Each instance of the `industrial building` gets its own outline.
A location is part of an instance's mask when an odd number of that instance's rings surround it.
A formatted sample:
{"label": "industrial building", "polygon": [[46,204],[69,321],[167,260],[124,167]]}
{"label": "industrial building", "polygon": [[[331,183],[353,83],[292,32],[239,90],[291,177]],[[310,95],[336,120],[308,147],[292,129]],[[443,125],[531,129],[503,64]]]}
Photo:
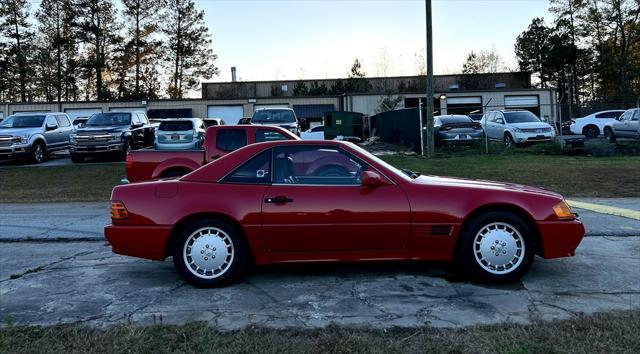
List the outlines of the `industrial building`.
{"label": "industrial building", "polygon": [[[233,124],[243,117],[251,116],[256,109],[271,107],[288,107],[294,109],[299,118],[319,120],[326,111],[346,111],[359,112],[370,116],[377,113],[383,99],[393,99],[398,103],[396,108],[416,107],[425,100],[426,80],[425,76],[408,76],[356,79],[291,80],[275,81],[210,82],[202,84],[202,98],[174,100],[101,101],[26,103],[0,103],[0,118],[19,112],[40,112],[63,111],[73,117],[87,117],[96,112],[127,110],[145,111],[150,118],[181,117],[221,117],[229,124]],[[530,72],[511,72],[507,73],[442,75],[435,76],[435,89],[434,106],[436,115],[480,113],[491,109],[520,108],[529,110],[549,121],[557,121],[557,100],[555,89],[537,89],[532,87]]]}

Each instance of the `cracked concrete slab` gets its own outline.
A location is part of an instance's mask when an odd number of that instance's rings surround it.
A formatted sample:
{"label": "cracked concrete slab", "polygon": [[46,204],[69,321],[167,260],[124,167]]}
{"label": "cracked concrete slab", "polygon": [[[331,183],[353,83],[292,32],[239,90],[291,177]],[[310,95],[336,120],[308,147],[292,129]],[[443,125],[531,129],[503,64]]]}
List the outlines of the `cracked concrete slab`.
{"label": "cracked concrete slab", "polygon": [[[91,203],[50,203],[14,204],[0,203],[0,241],[15,241],[28,239],[37,240],[51,240],[55,239],[70,240],[103,240],[103,227],[110,222],[109,204],[105,202]],[[603,214],[587,210],[576,209],[585,225],[587,232],[587,236],[636,236],[640,235],[640,221],[612,215]],[[578,200],[632,209],[634,205],[640,205],[640,198],[575,198]]]}
{"label": "cracked concrete slab", "polygon": [[15,324],[49,325],[63,323],[83,323],[100,327],[120,323],[152,324],[203,321],[223,329],[232,329],[252,325],[275,327],[316,327],[331,324],[379,327],[428,325],[440,327],[451,327],[508,322],[527,323],[531,321],[567,318],[575,314],[640,308],[640,237],[589,237],[584,240],[575,257],[550,261],[537,258],[532,269],[519,283],[500,285],[475,284],[453,280],[442,264],[421,262],[285,265],[262,267],[252,270],[240,282],[222,289],[197,289],[183,282],[175,272],[171,261],[155,262],[115,255],[101,242],[34,242],[2,243],[0,249],[0,319],[10,318]]}

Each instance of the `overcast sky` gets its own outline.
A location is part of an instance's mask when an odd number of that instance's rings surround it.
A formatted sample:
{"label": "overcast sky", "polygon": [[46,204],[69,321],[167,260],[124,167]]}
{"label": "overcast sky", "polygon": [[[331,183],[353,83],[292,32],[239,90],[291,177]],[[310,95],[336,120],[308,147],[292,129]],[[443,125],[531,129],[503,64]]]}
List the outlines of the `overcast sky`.
{"label": "overcast sky", "polygon": [[[236,66],[240,80],[258,80],[345,77],[355,57],[361,59],[367,76],[376,76],[386,73],[390,75],[411,75],[417,72],[416,54],[423,53],[425,46],[425,1],[340,1],[336,0],[303,1],[196,0],[196,6],[204,10],[206,23],[213,35],[215,52],[219,55],[217,62],[222,74],[212,81],[230,81],[230,66]],[[534,17],[548,17],[548,0],[433,0],[434,66],[436,74],[442,74],[459,72],[468,51],[496,48],[509,67],[516,68],[514,49],[516,35],[525,30]],[[388,62],[388,68],[384,70],[384,62]]]}

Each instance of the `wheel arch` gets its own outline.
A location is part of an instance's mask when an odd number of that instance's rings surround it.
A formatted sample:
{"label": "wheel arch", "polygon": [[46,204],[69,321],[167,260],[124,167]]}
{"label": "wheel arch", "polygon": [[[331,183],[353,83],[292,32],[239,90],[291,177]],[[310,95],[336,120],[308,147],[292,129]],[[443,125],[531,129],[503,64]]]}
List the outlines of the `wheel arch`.
{"label": "wheel arch", "polygon": [[592,127],[595,128],[598,134],[598,135],[602,134],[602,130],[599,126],[594,123],[588,123],[582,127],[582,131],[583,135],[587,135],[583,133],[585,133],[587,129]]}
{"label": "wheel arch", "polygon": [[543,249],[542,240],[540,236],[540,231],[532,215],[525,209],[517,205],[508,203],[493,203],[479,206],[465,216],[461,225],[459,235],[456,241],[454,257],[457,257],[461,246],[462,237],[461,236],[468,226],[471,221],[483,214],[491,212],[505,212],[512,213],[522,218],[527,224],[533,232],[537,244],[536,254],[541,254],[541,250]]}
{"label": "wheel arch", "polygon": [[184,217],[177,222],[172,229],[165,247],[165,258],[171,255],[181,231],[190,224],[196,221],[204,219],[216,219],[227,223],[237,231],[244,239],[248,247],[248,254],[249,258],[253,263],[254,259],[254,253],[246,234],[240,223],[235,219],[227,214],[215,212],[199,212],[197,213],[191,214]]}
{"label": "wheel arch", "polygon": [[172,170],[177,170],[181,169],[184,170],[188,170],[189,173],[202,166],[191,160],[187,159],[177,158],[179,159],[171,159],[164,161],[157,166],[151,174],[151,178],[159,178],[163,175]]}

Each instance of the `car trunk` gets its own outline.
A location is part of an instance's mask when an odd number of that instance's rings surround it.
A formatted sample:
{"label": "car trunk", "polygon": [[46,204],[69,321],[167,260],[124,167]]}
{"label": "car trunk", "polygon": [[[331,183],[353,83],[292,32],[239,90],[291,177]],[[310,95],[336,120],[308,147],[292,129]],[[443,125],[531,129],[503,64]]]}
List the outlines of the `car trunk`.
{"label": "car trunk", "polygon": [[179,143],[184,143],[193,141],[195,132],[192,121],[185,121],[183,122],[162,122],[157,132],[158,143],[164,144]]}
{"label": "car trunk", "polygon": [[476,122],[454,122],[450,123],[442,124],[440,130],[444,132],[459,133],[473,133],[482,130],[482,126]]}

